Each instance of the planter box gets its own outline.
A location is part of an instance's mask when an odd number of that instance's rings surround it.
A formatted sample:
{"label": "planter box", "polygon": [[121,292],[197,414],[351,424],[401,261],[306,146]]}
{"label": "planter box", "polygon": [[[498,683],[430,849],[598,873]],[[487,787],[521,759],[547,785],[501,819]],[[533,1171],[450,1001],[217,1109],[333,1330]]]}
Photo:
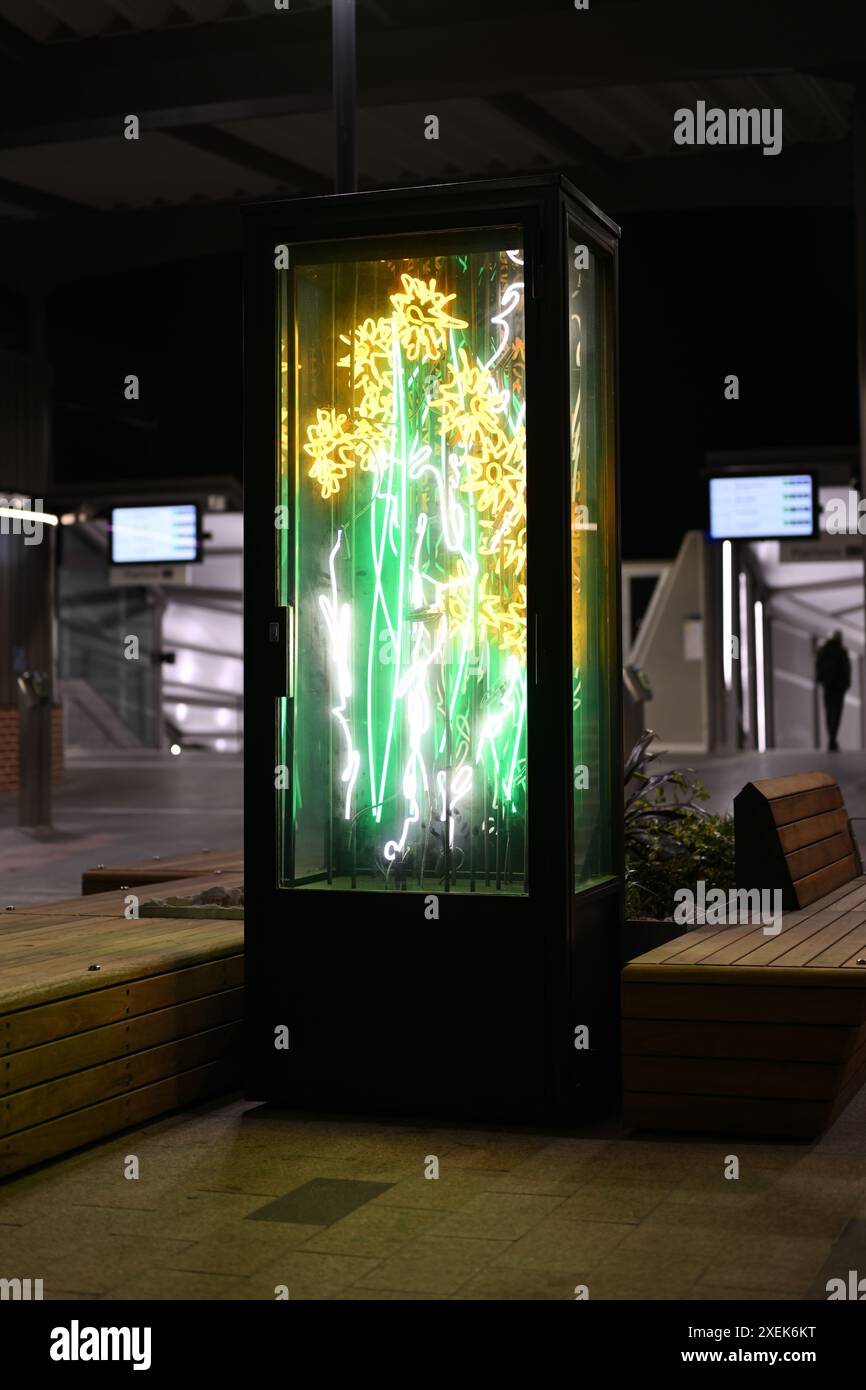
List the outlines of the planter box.
{"label": "planter box", "polygon": [[623,965],[640,956],[685,934],[690,928],[685,924],[678,924],[672,921],[653,919],[633,919],[624,921],[621,936],[621,961]]}

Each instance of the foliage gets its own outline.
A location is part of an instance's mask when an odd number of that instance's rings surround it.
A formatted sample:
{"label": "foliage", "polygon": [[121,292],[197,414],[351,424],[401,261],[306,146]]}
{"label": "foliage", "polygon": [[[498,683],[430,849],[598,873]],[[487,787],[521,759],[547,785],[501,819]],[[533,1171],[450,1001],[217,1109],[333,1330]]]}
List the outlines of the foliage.
{"label": "foliage", "polygon": [[625,762],[626,918],[672,918],[675,906],[674,895],[677,889],[689,888],[695,893],[698,880],[726,891],[735,885],[733,817],[711,814],[698,804],[710,794],[697,778],[689,779],[690,768],[650,774],[647,770],[658,754],[648,751],[656,736],[652,730],[644,730]]}

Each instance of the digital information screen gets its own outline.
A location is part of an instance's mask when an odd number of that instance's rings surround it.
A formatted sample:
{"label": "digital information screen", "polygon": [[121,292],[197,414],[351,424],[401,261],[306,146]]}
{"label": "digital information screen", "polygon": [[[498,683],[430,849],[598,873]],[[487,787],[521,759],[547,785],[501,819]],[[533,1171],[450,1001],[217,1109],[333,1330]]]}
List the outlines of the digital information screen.
{"label": "digital information screen", "polygon": [[184,503],[150,506],[113,508],[111,515],[111,560],[113,564],[180,563],[196,561],[199,557],[197,505]]}
{"label": "digital information screen", "polygon": [[813,536],[815,532],[815,491],[813,475],[802,473],[767,475],[727,476],[710,479],[710,537],[715,540],[730,539],[793,539]]}

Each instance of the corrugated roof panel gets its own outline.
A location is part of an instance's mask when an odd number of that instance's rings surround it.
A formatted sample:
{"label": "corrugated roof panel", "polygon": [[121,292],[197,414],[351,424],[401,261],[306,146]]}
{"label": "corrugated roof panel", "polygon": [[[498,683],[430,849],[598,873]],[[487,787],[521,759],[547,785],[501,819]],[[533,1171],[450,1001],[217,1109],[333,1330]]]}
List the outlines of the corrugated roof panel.
{"label": "corrugated roof panel", "polygon": [[36,214],[30,211],[17,206],[0,201],[0,221],[16,221],[31,220],[35,219]]}
{"label": "corrugated roof panel", "polygon": [[[512,167],[547,167],[562,159],[533,137],[524,134],[478,102],[436,103],[436,113],[440,120],[440,140],[426,141],[423,134],[427,107],[389,107],[382,110],[360,110],[357,125],[357,163],[359,179],[379,185],[397,183],[409,178],[434,181],[478,173],[512,162]],[[333,178],[335,157],[333,117],[328,113],[224,123],[217,128],[302,166],[327,179]]]}
{"label": "corrugated roof panel", "polygon": [[106,0],[33,0],[32,7],[41,9],[54,20],[81,37],[89,37],[107,32],[116,24],[117,14]]}
{"label": "corrugated roof panel", "polygon": [[47,42],[58,28],[56,18],[31,0],[0,0],[0,17],[19,30],[29,38],[37,42]]}
{"label": "corrugated roof panel", "polygon": [[[378,183],[401,179],[408,173],[415,173],[420,179],[479,173],[492,169],[542,167],[562,160],[557,149],[503,117],[483,101],[467,99],[463,100],[360,110],[358,125],[358,166],[361,173]],[[428,115],[438,116],[439,140],[425,139],[425,120]]]}
{"label": "corrugated roof panel", "polygon": [[710,108],[782,108],[785,143],[819,142],[844,138],[850,129],[849,105],[851,89],[848,85],[801,74],[784,73],[636,86],[626,86],[540,93],[533,100],[609,156],[618,159],[688,155],[688,150],[673,144],[674,114],[681,107],[694,109],[700,99]]}
{"label": "corrugated roof panel", "polygon": [[175,0],[105,0],[110,8],[124,19],[134,30],[145,30],[159,27],[167,23],[173,17],[177,20],[178,13],[185,14],[187,7],[184,3],[175,4]]}
{"label": "corrugated roof panel", "polygon": [[185,204],[197,197],[224,199],[261,196],[273,190],[273,181],[211,155],[199,151],[163,135],[148,133],[138,142],[109,139],[0,151],[0,177],[99,209],[119,207],[147,207],[159,200],[174,204]]}
{"label": "corrugated roof panel", "polygon": [[[234,0],[178,0],[180,8],[188,13],[196,21],[215,21],[224,18],[230,9],[238,8]],[[246,4],[243,8],[250,8]],[[273,3],[270,7],[273,11]]]}
{"label": "corrugated roof panel", "polygon": [[292,161],[330,178],[333,171],[334,151],[333,117],[329,112],[304,115],[293,115],[222,123],[215,128]]}
{"label": "corrugated roof panel", "polygon": [[[236,17],[275,14],[273,0],[175,0],[0,0],[0,19],[4,19],[34,41],[48,43],[60,38],[86,38],[109,33],[114,29],[146,30],[177,24],[179,16],[186,15],[191,22],[213,22]],[[317,7],[330,0],[292,0],[292,9],[297,11]]]}

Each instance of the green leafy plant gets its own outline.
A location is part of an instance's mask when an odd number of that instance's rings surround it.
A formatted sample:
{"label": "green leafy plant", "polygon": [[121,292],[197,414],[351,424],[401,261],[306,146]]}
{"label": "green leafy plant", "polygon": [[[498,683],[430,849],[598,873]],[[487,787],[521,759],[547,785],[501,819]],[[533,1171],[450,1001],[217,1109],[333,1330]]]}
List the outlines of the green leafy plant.
{"label": "green leafy plant", "polygon": [[675,891],[687,887],[695,891],[698,880],[725,890],[735,885],[733,817],[712,814],[698,803],[710,795],[699,779],[689,776],[691,769],[677,769],[654,774],[647,769],[659,754],[648,751],[656,736],[652,730],[644,730],[626,760],[624,772],[625,798],[626,917],[662,919],[673,917]]}

